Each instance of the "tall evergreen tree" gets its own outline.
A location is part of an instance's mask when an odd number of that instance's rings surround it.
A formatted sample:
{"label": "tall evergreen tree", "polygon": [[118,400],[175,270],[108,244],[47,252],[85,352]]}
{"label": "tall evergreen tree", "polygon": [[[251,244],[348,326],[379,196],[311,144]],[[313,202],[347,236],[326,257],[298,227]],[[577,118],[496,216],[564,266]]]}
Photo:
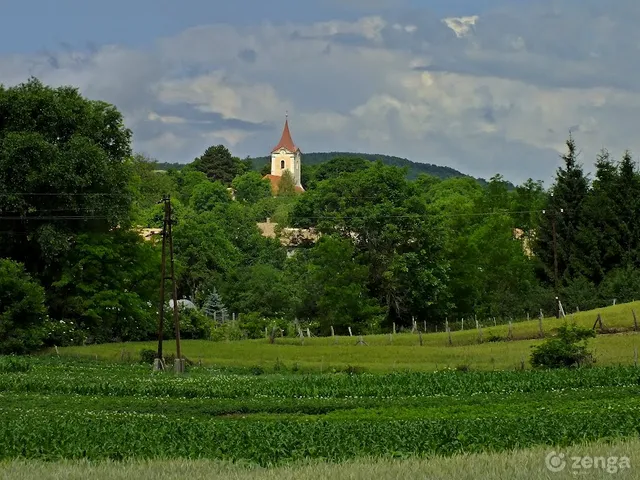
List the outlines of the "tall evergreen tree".
{"label": "tall evergreen tree", "polygon": [[557,171],[555,182],[551,189],[541,220],[534,246],[536,254],[544,268],[546,280],[557,286],[567,283],[573,278],[585,274],[585,254],[588,247],[585,242],[583,229],[585,225],[584,218],[584,205],[589,192],[589,182],[577,160],[578,153],[576,143],[570,135],[566,143],[568,151],[562,157],[565,167],[560,167]]}
{"label": "tall evergreen tree", "polygon": [[581,233],[582,239],[589,248],[586,253],[585,270],[585,275],[588,279],[596,284],[600,283],[608,271],[616,267],[621,261],[619,220],[618,215],[619,207],[616,203],[616,194],[618,171],[609,154],[606,150],[602,150],[597,158],[595,178],[585,206],[585,225]]}
{"label": "tall evergreen tree", "polygon": [[612,193],[619,210],[618,215],[619,226],[620,232],[621,266],[640,266],[640,214],[638,213],[640,208],[640,177],[630,152],[626,151],[621,161],[618,166],[618,173],[617,184]]}

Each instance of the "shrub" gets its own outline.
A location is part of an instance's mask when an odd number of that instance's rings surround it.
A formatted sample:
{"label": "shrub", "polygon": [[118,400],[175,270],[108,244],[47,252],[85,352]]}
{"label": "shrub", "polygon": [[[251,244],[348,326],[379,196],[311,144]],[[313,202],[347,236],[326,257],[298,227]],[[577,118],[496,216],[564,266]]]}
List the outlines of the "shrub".
{"label": "shrub", "polygon": [[589,328],[580,327],[575,324],[569,325],[566,323],[559,327],[557,337],[550,338],[541,345],[534,347],[531,357],[531,363],[533,367],[550,368],[567,368],[585,365],[593,362],[593,358],[587,349],[587,342],[589,338],[595,337],[595,332]]}
{"label": "shrub", "polygon": [[140,359],[141,363],[148,364],[153,364],[155,359],[157,355],[157,351],[150,349],[142,349],[140,352]]}

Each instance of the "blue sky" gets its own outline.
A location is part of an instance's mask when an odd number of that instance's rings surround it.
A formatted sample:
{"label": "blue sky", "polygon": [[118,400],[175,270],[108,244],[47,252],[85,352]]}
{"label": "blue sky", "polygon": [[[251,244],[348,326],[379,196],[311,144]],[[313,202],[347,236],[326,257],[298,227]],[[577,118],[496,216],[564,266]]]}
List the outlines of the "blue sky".
{"label": "blue sky", "polygon": [[640,110],[640,86],[635,85],[640,66],[639,2],[630,0],[509,0],[332,0],[298,1],[112,0],[108,2],[69,0],[0,0],[0,83],[11,86],[33,75],[52,85],[76,85],[86,96],[113,102],[124,113],[127,124],[134,132],[134,148],[163,161],[189,162],[211,144],[225,143],[237,156],[266,155],[279,138],[285,109],[289,111],[293,138],[304,152],[345,150],[396,155],[423,162],[452,166],[466,173],[486,177],[499,173],[518,183],[530,177],[547,181],[553,176],[570,128],[583,151],[582,161],[589,170],[599,149],[606,146],[617,157],[627,148],[638,150],[635,127]]}

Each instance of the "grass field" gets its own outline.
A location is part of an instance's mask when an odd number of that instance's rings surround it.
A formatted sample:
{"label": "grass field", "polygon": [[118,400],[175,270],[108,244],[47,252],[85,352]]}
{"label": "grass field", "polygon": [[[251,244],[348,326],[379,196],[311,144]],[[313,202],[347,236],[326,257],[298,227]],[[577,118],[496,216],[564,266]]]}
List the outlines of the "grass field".
{"label": "grass field", "polygon": [[637,479],[640,475],[640,440],[633,439],[624,441],[591,443],[562,449],[567,458],[578,456],[614,458],[629,457],[631,468],[626,468],[610,473],[601,468],[584,468],[574,469],[572,461],[560,472],[551,472],[546,468],[544,459],[550,451],[548,447],[493,453],[472,454],[443,457],[396,459],[361,459],[335,463],[312,461],[274,468],[265,468],[253,465],[241,465],[209,460],[163,460],[114,462],[110,461],[91,462],[77,461],[48,462],[15,460],[0,464],[0,478],[15,480],[48,479],[83,480],[97,479],[104,480],[146,479],[163,480],[174,480],[182,478],[193,480],[313,480],[430,479],[446,479],[469,480],[487,479],[508,480],[561,480],[571,478],[604,479]]}
{"label": "grass field", "polygon": [[[512,341],[508,341],[509,325],[485,326],[482,330],[482,344],[475,328],[451,333],[451,346],[446,332],[422,334],[422,347],[417,334],[375,335],[363,337],[367,345],[357,345],[359,337],[305,338],[302,345],[300,338],[278,338],[275,344],[269,344],[266,339],[225,342],[182,340],[182,350],[185,356],[194,362],[225,367],[260,368],[268,372],[281,367],[306,371],[328,372],[349,367],[359,367],[371,372],[385,372],[401,370],[427,371],[465,366],[473,369],[492,370],[521,368],[522,362],[527,367],[532,345],[540,344],[538,320],[512,323]],[[571,315],[566,319],[591,329],[598,314],[602,317],[607,334],[600,334],[591,343],[598,365],[630,365],[634,363],[634,350],[640,346],[640,334],[634,331],[633,309],[640,313],[640,301]],[[60,348],[60,355],[84,356],[113,361],[139,359],[139,351],[144,348],[157,349],[156,342],[108,344]],[[563,320],[548,317],[542,321],[545,336],[552,335]],[[175,341],[164,341],[165,353],[175,353]]]}
{"label": "grass field", "polygon": [[184,376],[166,372],[152,373],[148,365],[131,365],[41,357],[37,358],[0,358],[0,461],[20,458],[51,461],[66,459],[111,460],[142,459],[208,459],[276,466],[314,459],[336,462],[361,458],[424,457],[505,451],[547,445],[564,447],[579,443],[608,439],[637,438],[640,431],[640,371],[634,367],[611,367],[546,371],[459,372],[368,374],[230,374],[204,367],[192,367]]}
{"label": "grass field", "polygon": [[[590,342],[598,360],[595,368],[548,370],[521,369],[522,361],[527,367],[531,346],[539,343],[538,321],[513,323],[513,340],[507,340],[509,326],[484,327],[482,343],[476,329],[452,332],[452,345],[446,333],[422,334],[422,346],[417,334],[365,336],[366,345],[357,345],[358,337],[314,338],[278,338],[274,345],[262,340],[223,342],[184,340],[183,351],[194,363],[183,375],[155,371],[138,360],[141,348],[156,348],[155,342],[60,348],[58,354],[29,357],[0,357],[0,475],[4,478],[145,478],[164,479],[187,478],[297,478],[466,478],[545,479],[576,478],[639,478],[640,427],[640,369],[634,365],[634,349],[640,345],[640,335],[634,331],[632,308],[640,310],[640,302],[574,315],[576,323],[591,328],[599,312],[607,329]],[[545,456],[551,449],[577,455],[630,457],[630,468],[613,473],[591,467],[577,471],[569,465],[559,474],[545,468]],[[562,321],[547,318],[543,322],[545,337],[552,336]],[[165,341],[165,353],[173,352],[174,341]]]}

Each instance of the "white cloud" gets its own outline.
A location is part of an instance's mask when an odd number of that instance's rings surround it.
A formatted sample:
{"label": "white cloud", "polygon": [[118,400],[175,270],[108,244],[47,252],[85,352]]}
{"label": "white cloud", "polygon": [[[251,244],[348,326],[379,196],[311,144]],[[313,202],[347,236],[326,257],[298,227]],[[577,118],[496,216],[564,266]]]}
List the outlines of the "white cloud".
{"label": "white cloud", "polygon": [[452,30],[453,30],[457,37],[460,38],[465,37],[471,34],[476,23],[479,18],[476,14],[475,16],[454,17],[450,17],[443,19],[443,23]]}
{"label": "white cloud", "polygon": [[553,175],[570,128],[584,153],[583,161],[589,166],[602,145],[614,152],[638,149],[635,126],[640,109],[640,89],[634,80],[640,69],[640,35],[634,27],[640,19],[640,9],[627,0],[604,7],[591,0],[585,0],[577,11],[570,5],[531,0],[527,7],[440,19],[423,14],[367,16],[355,21],[337,20],[305,24],[282,23],[245,27],[225,25],[200,26],[158,41],[152,50],[134,50],[119,46],[105,46],[94,52],[58,52],[33,56],[0,56],[0,83],[16,84],[32,74],[51,84],[75,84],[88,96],[116,103],[134,132],[135,147],[165,161],[190,161],[212,143],[224,142],[238,155],[265,155],[279,138],[285,111],[289,111],[293,138],[303,151],[348,150],[399,155],[418,161],[447,165],[485,178],[499,172],[518,182],[530,176],[547,180]]}

